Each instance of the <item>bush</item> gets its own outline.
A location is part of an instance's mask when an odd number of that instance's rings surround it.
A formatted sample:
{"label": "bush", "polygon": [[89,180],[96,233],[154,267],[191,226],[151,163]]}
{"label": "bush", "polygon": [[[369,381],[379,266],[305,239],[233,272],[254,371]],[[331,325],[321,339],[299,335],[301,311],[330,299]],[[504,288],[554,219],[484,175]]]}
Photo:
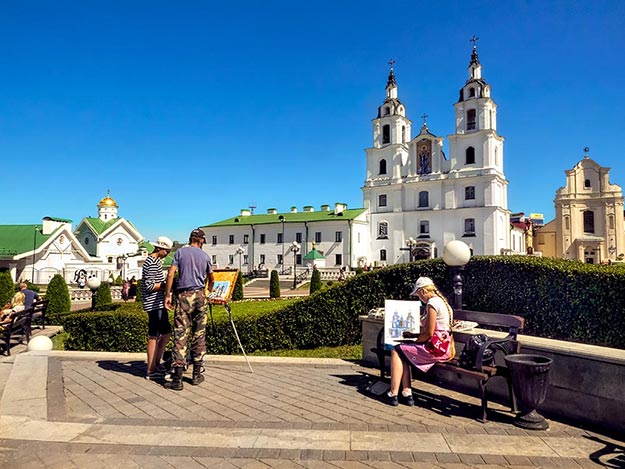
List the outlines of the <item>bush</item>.
{"label": "bush", "polygon": [[239,270],[237,277],[237,278],[233,292],[232,299],[234,301],[238,301],[243,299],[244,297],[243,280],[243,276],[241,272]]}
{"label": "bush", "polygon": [[273,270],[271,271],[270,282],[270,289],[269,294],[270,298],[280,298],[280,293],[281,295],[280,289],[279,276],[277,270]]}
{"label": "bush", "polygon": [[[35,284],[34,284],[27,280],[25,280],[24,283],[26,284],[26,288],[30,290],[38,293],[41,291],[39,287]],[[17,284],[15,284],[15,292],[19,291],[20,289],[19,283]]]}
{"label": "bush", "polygon": [[100,308],[106,305],[112,304],[112,299],[110,286],[108,282],[102,282],[95,293],[95,309],[100,311]]}
{"label": "bush", "polygon": [[1,307],[10,301],[15,292],[15,285],[13,282],[11,275],[9,271],[0,272],[0,307]]}
{"label": "bush", "polygon": [[55,274],[48,285],[45,297],[48,301],[48,305],[46,315],[46,319],[49,319],[52,324],[58,323],[58,319],[54,315],[70,312],[71,308],[71,302],[68,287],[63,277],[59,274]]}
{"label": "bush", "polygon": [[114,285],[117,286],[123,286],[123,279],[121,275],[118,275],[114,282]]}
{"label": "bush", "polygon": [[320,290],[322,285],[321,282],[321,278],[320,271],[317,269],[313,269],[310,285],[310,294],[312,294]]}
{"label": "bush", "polygon": [[139,312],[125,310],[119,308],[113,311],[102,312],[98,311],[71,315],[66,317],[62,327],[69,335],[65,343],[65,348],[69,350],[139,352],[146,351],[147,337],[146,333],[148,320],[147,315]]}
{"label": "bush", "polygon": [[140,303],[142,303],[142,295],[141,284],[141,280],[138,280],[137,283],[137,289],[136,293],[135,302]]}

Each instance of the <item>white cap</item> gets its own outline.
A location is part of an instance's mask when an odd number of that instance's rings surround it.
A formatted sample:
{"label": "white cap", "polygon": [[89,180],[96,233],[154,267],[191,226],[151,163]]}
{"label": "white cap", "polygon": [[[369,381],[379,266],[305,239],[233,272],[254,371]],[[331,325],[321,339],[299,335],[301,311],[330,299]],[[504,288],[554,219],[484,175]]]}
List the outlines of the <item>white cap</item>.
{"label": "white cap", "polygon": [[434,283],[430,278],[426,277],[419,277],[416,282],[413,290],[410,294],[410,296],[414,296],[416,295],[418,290],[422,288],[427,286],[434,285]]}
{"label": "white cap", "polygon": [[156,241],[151,244],[156,248],[164,249],[167,250],[171,250],[173,246],[173,243],[170,238],[169,238],[165,236],[159,236]]}

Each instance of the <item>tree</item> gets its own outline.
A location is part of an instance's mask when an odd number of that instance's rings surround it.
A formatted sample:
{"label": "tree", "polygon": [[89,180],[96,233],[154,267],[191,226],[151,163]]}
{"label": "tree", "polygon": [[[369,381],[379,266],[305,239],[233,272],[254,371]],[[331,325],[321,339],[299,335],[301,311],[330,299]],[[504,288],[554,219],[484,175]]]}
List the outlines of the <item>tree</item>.
{"label": "tree", "polygon": [[45,296],[48,301],[47,313],[58,313],[69,312],[71,309],[71,302],[68,287],[62,275],[56,273],[51,280],[48,286],[47,291]]}
{"label": "tree", "polygon": [[280,289],[279,276],[277,270],[272,270],[271,272],[270,283],[270,298],[280,298]]}
{"label": "tree", "polygon": [[95,310],[103,306],[112,304],[112,299],[110,286],[108,282],[102,282],[100,286],[97,290],[95,294],[96,295],[95,300]]}
{"label": "tree", "polygon": [[0,307],[1,307],[10,301],[15,291],[15,286],[9,271],[0,272]]}
{"label": "tree", "polygon": [[310,285],[310,294],[312,294],[317,291],[321,290],[321,275],[319,270],[318,269],[314,269],[312,273]]}
{"label": "tree", "polygon": [[243,276],[241,272],[239,270],[238,274],[234,289],[233,291],[232,300],[236,301],[241,300],[244,298],[243,282]]}

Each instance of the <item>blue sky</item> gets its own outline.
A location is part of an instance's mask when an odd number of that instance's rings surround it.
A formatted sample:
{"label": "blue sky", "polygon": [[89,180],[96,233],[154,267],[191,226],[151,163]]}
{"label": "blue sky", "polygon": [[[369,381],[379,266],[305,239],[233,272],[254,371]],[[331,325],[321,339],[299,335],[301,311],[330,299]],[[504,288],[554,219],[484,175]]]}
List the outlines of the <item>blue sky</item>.
{"label": "blue sky", "polygon": [[345,202],[352,208],[363,206],[361,188],[365,175],[365,148],[372,144],[371,121],[384,98],[389,59],[394,59],[399,94],[413,123],[413,137],[418,131],[423,113],[428,113],[428,126],[435,135],[446,136],[454,132],[454,104],[467,77],[472,35],[478,35],[478,55],[498,109],[498,132],[505,137],[504,160],[510,211],[539,212],[552,219],[554,192],[566,182],[564,173],[583,157],[583,147],[590,146],[590,156],[602,166],[611,167],[611,181],[625,187],[623,112],[625,108],[625,2],[619,1],[336,1],[299,2],[287,1],[55,1],[9,0],[0,3],[0,162],[3,182],[0,186],[0,224],[38,223],[45,216],[68,218],[76,225],[83,216],[97,216],[96,204],[109,190],[120,206],[119,215],[131,220],[148,240],[162,234],[184,241],[192,228],[228,218],[254,203],[259,214],[271,207],[287,212],[289,208]]}

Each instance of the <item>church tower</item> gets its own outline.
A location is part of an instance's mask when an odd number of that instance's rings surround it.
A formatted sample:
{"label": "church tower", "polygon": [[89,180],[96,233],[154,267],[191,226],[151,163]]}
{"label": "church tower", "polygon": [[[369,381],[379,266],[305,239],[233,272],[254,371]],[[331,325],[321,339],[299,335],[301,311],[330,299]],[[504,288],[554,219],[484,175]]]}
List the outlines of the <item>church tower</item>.
{"label": "church tower", "polygon": [[99,219],[105,222],[109,221],[118,217],[117,213],[118,209],[118,205],[115,200],[110,197],[110,190],[109,190],[106,197],[100,200],[98,204],[98,215]]}

